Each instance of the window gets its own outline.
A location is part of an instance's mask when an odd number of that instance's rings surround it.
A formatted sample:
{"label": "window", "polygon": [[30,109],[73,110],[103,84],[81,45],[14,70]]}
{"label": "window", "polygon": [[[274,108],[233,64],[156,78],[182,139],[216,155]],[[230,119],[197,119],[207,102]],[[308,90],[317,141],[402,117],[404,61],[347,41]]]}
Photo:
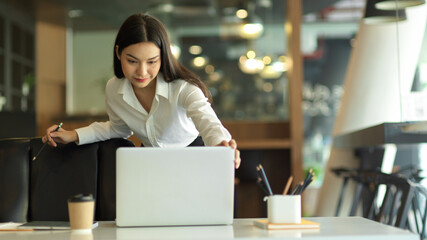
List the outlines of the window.
{"label": "window", "polygon": [[6,6],[2,6],[3,12],[0,12],[0,111],[30,111],[35,109],[35,76],[34,78],[35,65],[34,58],[35,52],[34,22],[26,21],[14,10],[9,11]]}

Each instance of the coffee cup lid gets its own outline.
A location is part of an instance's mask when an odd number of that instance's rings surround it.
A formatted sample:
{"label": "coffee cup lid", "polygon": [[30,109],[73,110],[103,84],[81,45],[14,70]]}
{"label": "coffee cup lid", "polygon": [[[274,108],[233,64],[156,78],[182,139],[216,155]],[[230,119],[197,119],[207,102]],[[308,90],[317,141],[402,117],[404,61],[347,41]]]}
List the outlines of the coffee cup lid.
{"label": "coffee cup lid", "polygon": [[73,196],[68,199],[69,202],[80,202],[93,201],[94,199],[93,200],[93,195],[91,194],[78,194]]}

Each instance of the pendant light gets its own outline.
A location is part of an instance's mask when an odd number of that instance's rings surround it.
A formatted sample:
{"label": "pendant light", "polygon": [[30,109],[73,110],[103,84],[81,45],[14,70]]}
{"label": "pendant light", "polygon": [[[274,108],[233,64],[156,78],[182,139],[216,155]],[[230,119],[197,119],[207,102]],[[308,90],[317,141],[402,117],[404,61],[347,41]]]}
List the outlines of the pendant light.
{"label": "pendant light", "polygon": [[384,10],[388,10],[403,9],[409,7],[411,7],[421,5],[425,3],[425,0],[379,0],[375,5],[376,8],[379,9]]}
{"label": "pendant light", "polygon": [[247,5],[247,16],[244,20],[242,24],[239,28],[238,33],[242,38],[249,39],[254,39],[259,38],[262,34],[264,30],[263,22],[262,21],[255,13],[255,9],[256,5],[255,1],[250,1]]}
{"label": "pendant light", "polygon": [[402,21],[406,20],[406,13],[404,9],[390,11],[388,10],[382,10],[375,8],[375,4],[382,0],[367,0],[367,2],[365,10],[365,14],[363,20],[366,24],[378,24],[395,22]]}

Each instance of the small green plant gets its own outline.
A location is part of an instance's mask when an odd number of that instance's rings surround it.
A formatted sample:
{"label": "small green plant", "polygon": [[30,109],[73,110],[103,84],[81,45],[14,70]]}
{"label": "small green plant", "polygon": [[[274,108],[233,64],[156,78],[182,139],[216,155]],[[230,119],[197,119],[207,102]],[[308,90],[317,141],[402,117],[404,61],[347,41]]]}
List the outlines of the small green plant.
{"label": "small green plant", "polygon": [[27,84],[30,88],[34,86],[35,84],[35,75],[31,72],[29,73],[27,73],[24,78],[23,84]]}

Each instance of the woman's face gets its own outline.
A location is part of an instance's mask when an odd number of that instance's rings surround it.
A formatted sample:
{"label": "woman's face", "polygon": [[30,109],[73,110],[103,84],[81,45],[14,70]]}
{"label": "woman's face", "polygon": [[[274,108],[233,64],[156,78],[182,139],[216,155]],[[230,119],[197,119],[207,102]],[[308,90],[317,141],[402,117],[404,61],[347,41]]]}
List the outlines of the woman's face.
{"label": "woman's face", "polygon": [[116,45],[116,53],[121,63],[122,70],[125,76],[132,84],[135,90],[140,89],[146,88],[148,86],[155,86],[155,80],[159,71],[161,66],[161,62],[160,49],[152,42],[141,42],[134,44],[130,45],[123,49],[119,55],[118,51],[118,47]]}

